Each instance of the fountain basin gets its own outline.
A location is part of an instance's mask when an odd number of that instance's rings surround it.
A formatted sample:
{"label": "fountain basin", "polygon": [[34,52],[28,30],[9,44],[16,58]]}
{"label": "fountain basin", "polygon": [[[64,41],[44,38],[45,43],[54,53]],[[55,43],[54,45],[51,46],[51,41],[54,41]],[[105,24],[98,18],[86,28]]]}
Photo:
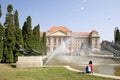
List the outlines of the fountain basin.
{"label": "fountain basin", "polygon": [[94,56],[96,55],[92,56],[64,56],[66,55],[58,56],[57,55],[53,57],[46,65],[53,65],[51,66],[56,65],[54,66],[59,65],[65,66],[63,65],[68,65],[75,69],[85,71],[85,67],[91,59],[93,62],[94,72],[96,73],[109,75],[120,76],[120,60],[115,60],[113,56],[110,55],[106,56],[102,55],[98,56],[100,55]]}

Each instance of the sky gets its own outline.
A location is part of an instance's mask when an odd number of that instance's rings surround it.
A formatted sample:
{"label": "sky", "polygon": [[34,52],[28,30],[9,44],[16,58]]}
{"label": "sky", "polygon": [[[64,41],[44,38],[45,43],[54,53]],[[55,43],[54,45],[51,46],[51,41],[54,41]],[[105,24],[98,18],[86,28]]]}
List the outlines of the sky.
{"label": "sky", "polygon": [[120,0],[0,0],[0,3],[2,8],[2,12],[3,14],[0,20],[3,24],[5,21],[5,16],[7,12],[7,10],[6,9],[8,4],[12,4],[13,6],[14,11],[17,10],[18,10],[19,16],[19,20],[21,28],[26,20],[27,16],[31,16],[32,20],[32,27],[37,26],[35,25],[40,24],[40,31],[46,31],[52,27],[55,26],[65,26],[74,32],[90,32],[93,30],[99,31],[98,32],[100,36],[100,41],[105,40],[111,41],[114,40],[114,31],[115,27],[118,27],[120,30]]}

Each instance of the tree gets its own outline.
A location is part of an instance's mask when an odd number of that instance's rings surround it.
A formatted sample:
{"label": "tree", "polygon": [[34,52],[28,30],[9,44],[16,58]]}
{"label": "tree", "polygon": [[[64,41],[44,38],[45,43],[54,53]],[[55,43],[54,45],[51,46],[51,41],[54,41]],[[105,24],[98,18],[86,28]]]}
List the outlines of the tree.
{"label": "tree", "polygon": [[2,58],[3,46],[3,39],[4,29],[1,23],[0,24],[0,60]]}
{"label": "tree", "polygon": [[5,62],[10,63],[14,62],[13,55],[13,51],[10,47],[7,52],[6,58]]}
{"label": "tree", "polygon": [[22,30],[20,28],[18,16],[18,13],[16,9],[14,16],[14,24],[15,30],[15,34],[17,45],[23,45],[23,43]]}
{"label": "tree", "polygon": [[27,48],[27,32],[26,34],[27,30],[27,24],[25,20],[23,27],[22,28],[22,32],[24,44],[23,47],[26,48]]}
{"label": "tree", "polygon": [[22,31],[20,28],[18,16],[18,11],[16,10],[14,14],[14,26],[15,30],[14,33],[16,41],[15,44],[15,49],[13,53],[15,63],[17,60],[17,56],[18,58],[20,48],[23,46],[23,42]]}
{"label": "tree", "polygon": [[13,11],[13,7],[12,4],[9,4],[7,7],[7,11],[9,14]]}
{"label": "tree", "polygon": [[0,19],[2,15],[1,5],[0,3]]}
{"label": "tree", "polygon": [[33,42],[34,40],[33,44],[33,48],[38,51],[40,51],[40,28],[39,23],[38,25],[34,27],[33,32]]}
{"label": "tree", "polygon": [[0,19],[2,15],[1,5],[0,3]]}
{"label": "tree", "polygon": [[[13,62],[13,53],[15,50],[15,39],[14,30],[15,30],[13,26],[14,26],[13,21],[13,14],[11,14],[11,13],[13,9],[11,4],[7,6],[8,14],[6,15],[5,26],[4,39],[3,43],[4,41],[3,46],[3,48],[6,48],[3,50],[7,50],[2,52],[5,53],[3,55],[2,62],[9,62],[9,63]],[[9,9],[10,9],[10,10],[9,11]]]}
{"label": "tree", "polygon": [[45,33],[44,31],[43,36],[41,40],[42,43],[45,44],[46,44],[46,31]]}
{"label": "tree", "polygon": [[[2,58],[3,46],[3,40],[2,42],[3,38],[4,29],[1,23],[0,21],[0,60]],[[2,15],[1,5],[0,3],[0,19]]]}
{"label": "tree", "polygon": [[32,49],[33,45],[33,35],[31,23],[31,17],[29,15],[24,23],[22,30],[23,37],[24,41],[24,47],[27,49]]}
{"label": "tree", "polygon": [[2,58],[1,62],[6,62],[8,52],[8,48],[6,47],[4,46],[6,45],[4,45]]}
{"label": "tree", "polygon": [[46,32],[44,32],[42,37],[41,40],[41,49],[40,49],[43,55],[45,55],[47,52],[46,39]]}
{"label": "tree", "polygon": [[118,28],[115,33],[115,41],[116,43],[120,43],[120,33]]}

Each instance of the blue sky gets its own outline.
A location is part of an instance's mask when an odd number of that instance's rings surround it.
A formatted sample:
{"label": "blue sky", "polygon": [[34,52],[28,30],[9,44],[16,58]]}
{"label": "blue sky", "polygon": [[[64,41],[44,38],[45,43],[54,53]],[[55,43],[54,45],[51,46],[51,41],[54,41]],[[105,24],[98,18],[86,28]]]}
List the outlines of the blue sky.
{"label": "blue sky", "polygon": [[37,25],[38,24],[40,24],[41,30],[42,31],[47,31],[50,27],[58,25],[65,26],[67,27],[74,32],[90,32],[93,30],[95,30],[99,32],[100,37],[100,41],[105,40],[107,40],[112,41],[114,36],[114,28],[117,27],[120,29],[120,0],[0,0],[0,3],[2,7],[3,15],[0,21],[3,23],[4,23],[5,19],[6,9],[8,4],[12,4],[14,9],[14,12],[17,8],[19,15],[19,19],[21,27],[22,27],[28,15],[32,17],[32,25],[33,27]]}

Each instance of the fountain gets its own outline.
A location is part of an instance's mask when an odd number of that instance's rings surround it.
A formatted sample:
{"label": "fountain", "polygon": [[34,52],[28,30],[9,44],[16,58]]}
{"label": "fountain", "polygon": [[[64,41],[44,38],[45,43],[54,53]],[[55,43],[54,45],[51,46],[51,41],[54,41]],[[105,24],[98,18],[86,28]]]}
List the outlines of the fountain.
{"label": "fountain", "polygon": [[62,41],[60,46],[56,49],[50,54],[48,54],[48,58],[46,62],[45,61],[45,66],[54,56],[59,55],[64,55],[68,53],[69,53],[69,51],[67,47],[66,46],[70,44],[73,40],[75,38],[71,38],[67,40],[65,41],[67,42]]}
{"label": "fountain", "polygon": [[[104,44],[104,48],[107,48],[105,52],[105,50],[103,51],[96,52],[92,51],[91,50],[88,45],[84,44],[83,44],[81,48],[72,52],[69,49],[68,45],[71,45],[74,39],[74,37],[71,38],[70,38],[67,40],[62,42],[61,45],[50,54],[48,54],[47,59],[47,61],[43,64],[46,65],[53,65],[51,66],[58,65],[68,65],[72,67],[73,68],[80,70],[85,70],[85,67],[91,59],[93,62],[94,69],[95,73],[105,74],[112,75],[120,76],[119,72],[120,73],[119,67],[120,69],[120,61],[117,57],[117,60],[116,60],[114,55],[118,56],[120,54],[116,52],[119,52],[112,49],[114,48],[112,47],[114,46],[109,46],[111,45],[105,47],[105,45]],[[120,49],[118,44],[116,44],[118,46],[116,47]],[[113,50],[111,53],[110,49],[111,50]]]}

